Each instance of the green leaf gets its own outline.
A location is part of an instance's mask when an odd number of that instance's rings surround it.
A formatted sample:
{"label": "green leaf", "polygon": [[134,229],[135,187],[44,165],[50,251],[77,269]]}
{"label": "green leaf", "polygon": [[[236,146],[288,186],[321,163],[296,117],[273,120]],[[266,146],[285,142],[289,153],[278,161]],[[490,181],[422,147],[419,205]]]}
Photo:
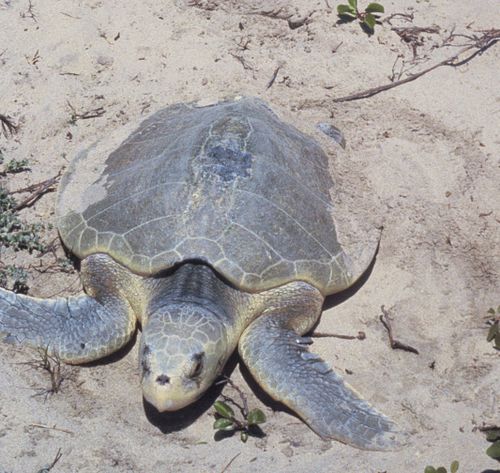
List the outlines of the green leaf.
{"label": "green leaf", "polygon": [[372,31],[373,31],[376,23],[376,19],[371,13],[367,13],[364,19],[363,23]]}
{"label": "green leaf", "polygon": [[371,3],[366,7],[365,12],[370,13],[384,13],[385,11],[384,7],[381,4],[377,3]]}
{"label": "green leaf", "polygon": [[216,430],[222,430],[226,431],[233,430],[234,428],[233,422],[229,419],[225,418],[218,418],[220,419],[216,419],[212,427]]}
{"label": "green leaf", "polygon": [[499,332],[499,328],[498,323],[494,323],[489,329],[487,336],[487,340],[488,342],[492,341]]}
{"label": "green leaf", "polygon": [[348,5],[339,5],[337,8],[337,12],[339,16],[343,17],[347,17],[350,19],[355,19],[356,17],[356,12],[352,10],[350,6]]}
{"label": "green leaf", "polygon": [[424,473],[436,473],[436,471],[434,467],[430,466],[426,466],[426,469],[425,467]]}
{"label": "green leaf", "polygon": [[496,349],[500,349],[500,332],[496,334],[495,339],[495,347]]}
{"label": "green leaf", "polygon": [[458,471],[459,467],[459,462],[455,460],[455,461],[452,462],[450,468],[450,473],[456,473]]}
{"label": "green leaf", "polygon": [[241,441],[244,443],[246,443],[248,439],[248,433],[244,431],[241,431],[240,436]]}
{"label": "green leaf", "polygon": [[492,315],[495,315],[495,309],[491,308],[489,308],[487,312],[488,313]]}
{"label": "green leaf", "polygon": [[486,438],[487,441],[494,442],[497,440],[500,440],[500,429],[495,429],[488,431]]}
{"label": "green leaf", "polygon": [[357,10],[357,0],[348,0],[348,2],[352,9],[356,12]]}
{"label": "green leaf", "polygon": [[438,469],[437,467],[436,473],[447,473],[447,471],[445,467],[439,467]]}
{"label": "green leaf", "polygon": [[253,425],[260,424],[264,423],[266,420],[265,414],[259,409],[257,408],[249,412],[247,420],[249,425]]}
{"label": "green leaf", "polygon": [[227,404],[221,401],[215,401],[214,406],[215,409],[218,414],[224,418],[229,419],[230,419],[234,416],[234,412],[232,408]]}
{"label": "green leaf", "polygon": [[499,440],[494,443],[486,450],[486,454],[495,459],[500,459],[500,440]]}

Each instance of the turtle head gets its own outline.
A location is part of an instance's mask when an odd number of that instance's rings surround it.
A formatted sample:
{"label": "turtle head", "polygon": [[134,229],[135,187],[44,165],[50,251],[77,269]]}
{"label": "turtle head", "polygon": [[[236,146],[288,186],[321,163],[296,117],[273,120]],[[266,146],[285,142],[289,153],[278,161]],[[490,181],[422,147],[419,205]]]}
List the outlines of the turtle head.
{"label": "turtle head", "polygon": [[226,329],[214,313],[201,305],[192,303],[177,303],[161,307],[150,315],[143,329],[140,351],[141,382],[144,398],[160,412],[178,410],[197,400],[214,381],[221,371],[229,355]]}

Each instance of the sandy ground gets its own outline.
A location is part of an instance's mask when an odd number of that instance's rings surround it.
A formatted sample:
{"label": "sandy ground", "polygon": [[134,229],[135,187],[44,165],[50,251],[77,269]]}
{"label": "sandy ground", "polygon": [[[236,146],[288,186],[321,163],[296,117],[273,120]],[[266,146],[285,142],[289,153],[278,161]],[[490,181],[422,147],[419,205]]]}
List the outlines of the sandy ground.
{"label": "sandy ground", "polygon": [[[488,444],[475,425],[500,423],[500,356],[485,339],[486,329],[483,318],[488,308],[500,304],[499,88],[500,50],[498,44],[459,68],[442,67],[408,84],[362,101],[334,103],[335,98],[388,82],[399,54],[410,68],[414,52],[386,22],[370,38],[355,24],[336,25],[335,1],[273,2],[277,18],[253,13],[273,10],[265,2],[205,0],[195,5],[170,1],[33,0],[30,11],[28,1],[0,0],[0,112],[14,116],[22,127],[14,138],[0,137],[0,145],[6,158],[29,159],[32,170],[3,180],[11,191],[56,175],[82,147],[171,103],[250,94],[265,99],[284,118],[312,135],[316,122],[328,121],[345,131],[348,153],[335,155],[322,139],[332,157],[332,172],[355,214],[384,226],[379,254],[370,274],[355,292],[329,300],[318,330],[350,334],[365,331],[366,340],[317,339],[313,347],[373,403],[411,433],[409,445],[398,453],[363,452],[339,443],[323,441],[296,418],[263,402],[261,394],[249,388],[238,364],[230,375],[247,393],[250,404],[267,412],[266,437],[243,444],[236,438],[213,440],[212,394],[188,411],[184,420],[156,417],[144,409],[139,388],[136,344],[104,364],[71,368],[59,394],[46,398],[32,395],[49,383],[46,375],[23,363],[33,359],[33,352],[1,344],[0,348],[0,472],[36,472],[62,452],[53,472],[246,472],[250,471],[387,473],[422,472],[426,464],[447,465],[458,459],[463,473],[498,471],[498,464],[484,454]],[[451,31],[467,34],[493,27],[499,1],[385,1],[386,13],[415,13],[412,24],[394,18],[393,26],[439,27],[436,33],[423,33],[415,52],[420,59],[412,71],[421,70],[455,53],[457,47],[442,46]],[[78,291],[77,273],[35,272],[38,257],[2,250],[1,258],[30,268],[30,294],[44,296]],[[390,309],[397,338],[419,349],[420,355],[389,349],[387,334],[378,318],[381,304]],[[51,192],[21,215],[31,222],[52,223],[55,194]],[[101,108],[102,116],[72,120],[72,116]],[[46,230],[45,241],[56,238],[55,230]],[[53,263],[50,254],[41,260],[44,267]],[[273,86],[265,88],[279,65]],[[462,36],[454,44],[467,42]]]}

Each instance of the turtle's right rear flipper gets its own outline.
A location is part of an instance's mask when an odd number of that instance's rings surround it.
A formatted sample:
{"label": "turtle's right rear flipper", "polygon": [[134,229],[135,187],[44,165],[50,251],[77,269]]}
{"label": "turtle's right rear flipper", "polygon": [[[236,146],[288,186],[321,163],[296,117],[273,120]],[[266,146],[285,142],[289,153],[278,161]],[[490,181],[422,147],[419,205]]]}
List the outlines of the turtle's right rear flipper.
{"label": "turtle's right rear flipper", "polygon": [[372,450],[394,450],[401,446],[404,436],[394,423],[363,400],[336,374],[316,355],[309,352],[306,343],[310,340],[299,337],[295,332],[284,327],[273,317],[263,316],[251,324],[244,333],[239,343],[239,351],[248,369],[264,390],[276,400],[282,402],[295,412],[321,437],[338,440],[361,449]]}
{"label": "turtle's right rear flipper", "polygon": [[0,288],[0,339],[10,343],[28,345],[47,349],[49,353],[59,356],[65,362],[78,363],[96,360],[117,350],[129,340],[135,328],[135,317],[117,300],[104,305],[86,295],[75,297],[42,300],[14,293]]}

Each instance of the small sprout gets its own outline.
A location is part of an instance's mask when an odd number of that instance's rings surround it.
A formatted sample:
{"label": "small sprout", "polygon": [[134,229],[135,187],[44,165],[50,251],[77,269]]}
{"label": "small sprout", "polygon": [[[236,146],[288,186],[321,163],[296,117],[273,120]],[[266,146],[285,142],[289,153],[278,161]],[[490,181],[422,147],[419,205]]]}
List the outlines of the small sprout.
{"label": "small sprout", "polygon": [[264,423],[266,420],[264,413],[259,409],[256,408],[249,412],[247,419],[249,425],[256,425]]}
{"label": "small sprout", "polygon": [[362,27],[368,34],[374,34],[374,29],[378,19],[378,15],[385,12],[384,7],[378,3],[369,3],[364,11],[359,11],[357,4],[357,0],[348,0],[348,4],[341,4],[337,6],[337,13],[341,20],[345,22],[350,22],[358,19]]}
{"label": "small sprout", "polygon": [[234,416],[234,412],[232,408],[227,404],[223,402],[219,401],[214,402],[214,407],[216,411],[221,417],[226,419],[230,419]]}
{"label": "small sprout", "polygon": [[487,455],[496,460],[500,461],[500,440],[495,442],[486,450]]}
{"label": "small sprout", "polygon": [[[265,415],[261,410],[256,408],[249,411],[246,397],[243,393],[231,380],[227,378],[222,381],[228,383],[232,388],[238,392],[241,400],[241,404],[232,399],[227,396],[223,395],[224,401],[217,401],[214,403],[215,415],[216,418],[212,427],[219,432],[223,432],[232,435],[236,432],[240,432],[240,438],[243,443],[247,441],[249,436],[256,436],[260,437],[264,435],[259,425],[266,421]],[[240,414],[238,417],[229,403],[235,406],[239,410]]]}
{"label": "small sprout", "polygon": [[[445,467],[441,466],[437,468],[435,468],[431,466],[428,466],[424,468],[424,473],[447,473],[447,469]],[[459,462],[455,460],[451,463],[450,468],[450,473],[457,473],[459,466]]]}
{"label": "small sprout", "polygon": [[[491,444],[486,451],[486,454],[492,458],[500,462],[500,426],[487,426],[482,429],[486,434],[486,440],[493,443]],[[498,309],[496,310],[497,314],[498,314]]]}
{"label": "small sprout", "polygon": [[223,430],[225,431],[232,430],[235,428],[234,424],[232,420],[227,418],[219,418],[215,420],[213,427],[216,430]]}

